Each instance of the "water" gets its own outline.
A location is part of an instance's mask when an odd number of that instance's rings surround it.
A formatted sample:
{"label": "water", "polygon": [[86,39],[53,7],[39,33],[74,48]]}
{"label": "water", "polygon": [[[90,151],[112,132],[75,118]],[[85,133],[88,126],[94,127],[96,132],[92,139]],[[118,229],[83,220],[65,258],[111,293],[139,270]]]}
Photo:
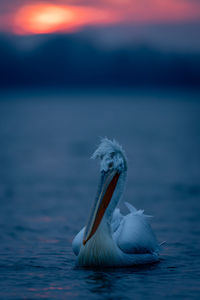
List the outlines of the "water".
{"label": "water", "polygon": [[[81,298],[94,299],[158,299],[163,298],[198,299],[200,288],[199,282],[200,274],[200,241],[199,237],[200,229],[199,219],[200,199],[200,104],[197,93],[157,92],[149,91],[142,93],[132,91],[92,92],[49,92],[42,91],[4,92],[0,93],[0,271],[0,299],[35,299],[39,298],[56,299],[77,299]],[[99,141],[99,136],[115,137],[127,151],[129,169],[127,186],[124,198],[138,208],[144,209],[147,214],[154,215],[151,223],[159,241],[167,241],[162,253],[160,263],[150,266],[135,268],[92,270],[79,269],[75,267],[75,257],[72,252],[71,243],[73,237],[85,223],[94,197],[99,176],[98,163],[89,159]],[[122,211],[127,211],[122,204]]]}

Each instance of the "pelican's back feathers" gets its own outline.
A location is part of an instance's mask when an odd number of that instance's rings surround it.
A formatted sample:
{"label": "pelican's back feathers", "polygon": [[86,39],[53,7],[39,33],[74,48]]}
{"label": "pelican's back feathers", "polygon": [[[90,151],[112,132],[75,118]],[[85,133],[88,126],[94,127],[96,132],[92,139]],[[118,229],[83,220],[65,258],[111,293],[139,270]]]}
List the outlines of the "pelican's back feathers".
{"label": "pelican's back feathers", "polygon": [[130,204],[126,202],[126,206],[130,209],[130,213],[123,217],[117,230],[114,234],[114,237],[119,248],[125,253],[133,254],[136,253],[153,253],[158,251],[159,247],[158,243],[150,225],[147,220],[148,216],[144,215],[142,210],[137,210]]}

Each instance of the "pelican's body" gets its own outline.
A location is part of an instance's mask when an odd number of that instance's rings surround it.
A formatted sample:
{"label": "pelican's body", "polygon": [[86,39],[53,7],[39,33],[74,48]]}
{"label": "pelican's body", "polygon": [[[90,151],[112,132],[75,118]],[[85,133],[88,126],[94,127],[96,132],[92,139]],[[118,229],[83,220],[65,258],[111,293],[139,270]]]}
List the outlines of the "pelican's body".
{"label": "pelican's body", "polygon": [[93,158],[100,158],[101,162],[101,179],[97,195],[94,206],[91,212],[87,226],[82,229],[76,236],[73,241],[72,246],[74,253],[78,256],[77,263],[81,266],[119,267],[151,263],[155,262],[159,260],[159,246],[155,236],[147,220],[149,216],[145,216],[141,210],[137,211],[131,204],[126,203],[130,213],[124,217],[116,207],[120,199],[123,192],[126,178],[127,168],[127,164],[125,154],[121,147],[117,142],[103,139],[99,147],[95,152]]}

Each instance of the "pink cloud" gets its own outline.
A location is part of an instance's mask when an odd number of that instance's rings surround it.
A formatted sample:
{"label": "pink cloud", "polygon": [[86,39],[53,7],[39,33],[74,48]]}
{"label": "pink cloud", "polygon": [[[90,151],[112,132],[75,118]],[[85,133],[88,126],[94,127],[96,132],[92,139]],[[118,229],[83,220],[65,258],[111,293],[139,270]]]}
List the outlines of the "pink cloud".
{"label": "pink cloud", "polygon": [[[37,0],[2,0],[0,3],[0,31],[12,31],[13,22],[12,21],[17,11],[22,7],[29,4],[46,3],[60,5],[66,5],[80,7],[87,7],[91,9],[98,9],[102,12],[111,16],[111,21],[106,23],[119,24],[126,24],[137,23],[141,24],[154,23],[168,23],[177,22],[200,21],[200,1],[196,0],[97,0],[56,0],[46,0],[41,1]],[[96,24],[94,17],[94,23],[90,22],[90,26],[95,25],[101,26],[101,23]],[[63,28],[64,32],[65,28]]]}

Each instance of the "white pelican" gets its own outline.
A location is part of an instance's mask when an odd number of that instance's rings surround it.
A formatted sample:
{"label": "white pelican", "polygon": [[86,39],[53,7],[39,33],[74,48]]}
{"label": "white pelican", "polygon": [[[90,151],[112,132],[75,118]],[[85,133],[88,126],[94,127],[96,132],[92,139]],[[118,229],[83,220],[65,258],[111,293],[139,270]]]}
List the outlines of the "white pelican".
{"label": "white pelican", "polygon": [[82,229],[75,237],[72,243],[73,252],[78,256],[77,261],[77,265],[85,267],[119,267],[151,263],[159,261],[159,246],[155,236],[147,220],[148,216],[144,215],[142,210],[136,210],[130,203],[125,203],[130,212],[124,217],[120,212],[119,208],[116,208],[123,193],[127,172],[127,162],[125,153],[120,145],[115,141],[104,138],[91,158],[100,159],[100,164],[101,178],[96,198],[88,220],[87,226]]}

